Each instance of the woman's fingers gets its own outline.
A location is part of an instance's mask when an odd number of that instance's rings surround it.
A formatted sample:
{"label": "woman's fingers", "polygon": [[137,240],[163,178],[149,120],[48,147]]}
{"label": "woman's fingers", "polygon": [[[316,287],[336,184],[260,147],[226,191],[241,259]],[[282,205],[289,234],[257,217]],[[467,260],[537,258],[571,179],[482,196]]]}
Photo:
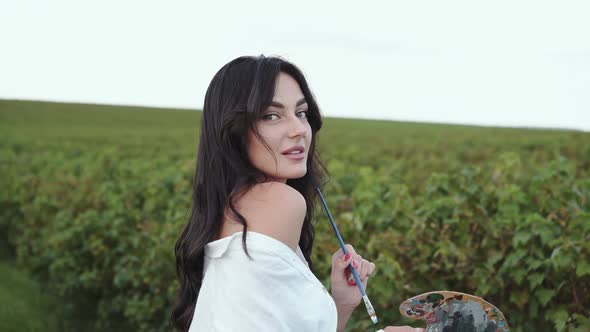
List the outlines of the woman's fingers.
{"label": "woman's fingers", "polygon": [[367,260],[363,259],[360,265],[359,274],[361,281],[364,281],[368,276],[372,275],[373,272],[375,268],[375,264]]}
{"label": "woman's fingers", "polygon": [[[356,269],[360,279],[365,284],[366,279],[374,273],[375,269],[375,264],[362,258],[362,256],[358,255],[352,245],[346,243],[345,247],[347,254],[345,255],[341,248],[332,255],[333,266],[337,268],[332,270],[335,273],[340,273],[344,272],[343,277],[351,286],[355,286],[356,283],[352,274],[347,267],[351,264]],[[342,278],[341,276],[336,278]]]}
{"label": "woman's fingers", "polygon": [[339,273],[345,272],[344,278],[348,278],[349,274],[350,273],[346,273],[348,267],[356,257],[357,255],[354,249],[351,244],[346,244],[345,247],[347,251],[346,256],[343,252],[341,248],[333,254],[332,259],[332,265],[337,268],[332,270],[335,273]]}
{"label": "woman's fingers", "polygon": [[[354,277],[349,269],[348,268],[345,272],[349,285],[352,286],[356,285],[356,283]],[[351,264],[357,271],[358,273],[358,259],[356,258],[354,258],[351,263]]]}
{"label": "woman's fingers", "polygon": [[[341,248],[339,250],[334,253],[332,257],[332,261],[336,261],[335,260],[344,258],[345,254],[343,252]],[[351,244],[346,244],[345,247],[347,251],[347,253],[351,253],[352,256],[356,255],[356,252]]]}
{"label": "woman's fingers", "polygon": [[366,278],[367,278],[373,274],[375,270],[375,264],[369,261],[365,260],[364,260],[362,266],[363,264],[363,268],[361,280],[363,280]]}
{"label": "woman's fingers", "polygon": [[[375,264],[363,258],[359,255],[352,263],[353,267],[356,269],[360,279],[363,283],[374,273],[375,269]],[[350,285],[353,286],[356,284],[354,278],[350,272],[347,272],[346,275]]]}
{"label": "woman's fingers", "polygon": [[333,282],[342,283],[347,283],[349,274],[347,274],[348,270],[347,268],[351,263],[354,259],[353,254],[356,254],[353,249],[351,245],[347,244],[345,247],[347,251],[347,256],[343,252],[341,248],[333,254],[332,259],[332,269],[331,278]]}

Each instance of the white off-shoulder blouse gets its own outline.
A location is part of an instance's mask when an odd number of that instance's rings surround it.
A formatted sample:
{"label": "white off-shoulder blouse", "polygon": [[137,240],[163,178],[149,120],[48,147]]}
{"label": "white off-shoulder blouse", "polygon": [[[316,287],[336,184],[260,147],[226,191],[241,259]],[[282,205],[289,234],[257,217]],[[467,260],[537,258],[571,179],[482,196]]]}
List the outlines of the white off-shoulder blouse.
{"label": "white off-shoulder blouse", "polygon": [[242,232],[208,243],[205,248],[204,268],[202,286],[196,304],[189,332],[238,331],[242,332],[283,331],[334,332],[337,328],[337,313],[335,303],[326,289],[310,270],[300,248],[295,252],[282,242],[264,234],[248,231],[246,241],[247,249],[253,260],[248,259],[242,248]]}

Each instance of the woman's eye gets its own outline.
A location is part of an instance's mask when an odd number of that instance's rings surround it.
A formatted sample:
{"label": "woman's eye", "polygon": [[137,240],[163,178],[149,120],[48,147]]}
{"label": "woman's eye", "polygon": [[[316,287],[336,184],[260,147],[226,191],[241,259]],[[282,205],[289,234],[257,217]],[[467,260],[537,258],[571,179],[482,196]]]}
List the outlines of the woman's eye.
{"label": "woman's eye", "polygon": [[307,113],[309,112],[305,111],[302,111],[297,113],[298,114],[303,114],[301,113],[305,114],[304,117],[305,118],[307,118]]}
{"label": "woman's eye", "polygon": [[[274,116],[278,118],[278,115],[275,113],[269,113],[271,114],[267,114],[262,117],[265,120],[274,120],[272,117]],[[302,118],[307,118],[307,115],[308,111],[301,111],[296,113],[297,117]],[[305,114],[303,116],[299,115],[301,114]]]}
{"label": "woman's eye", "polygon": [[268,120],[273,120],[269,117],[275,116],[279,116],[277,114],[271,113],[273,114],[268,114],[264,116],[263,115],[263,119]]}

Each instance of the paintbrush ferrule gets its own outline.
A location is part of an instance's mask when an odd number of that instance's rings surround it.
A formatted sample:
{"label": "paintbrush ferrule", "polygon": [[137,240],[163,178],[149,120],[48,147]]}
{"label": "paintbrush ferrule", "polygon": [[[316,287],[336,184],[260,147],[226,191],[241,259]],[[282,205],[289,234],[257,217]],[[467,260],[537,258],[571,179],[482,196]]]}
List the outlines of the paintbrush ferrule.
{"label": "paintbrush ferrule", "polygon": [[364,295],[362,298],[366,308],[367,312],[369,315],[374,325],[378,323],[378,319],[376,315],[376,313],[367,295]]}

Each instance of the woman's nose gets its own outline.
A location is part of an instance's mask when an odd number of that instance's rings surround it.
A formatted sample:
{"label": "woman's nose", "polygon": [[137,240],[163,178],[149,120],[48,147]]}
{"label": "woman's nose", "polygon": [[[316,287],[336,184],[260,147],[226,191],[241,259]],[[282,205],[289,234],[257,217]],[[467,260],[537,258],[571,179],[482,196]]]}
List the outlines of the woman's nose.
{"label": "woman's nose", "polygon": [[306,127],[304,122],[305,121],[300,118],[295,117],[291,120],[290,127],[290,131],[289,136],[292,137],[301,136],[305,136],[306,132]]}

